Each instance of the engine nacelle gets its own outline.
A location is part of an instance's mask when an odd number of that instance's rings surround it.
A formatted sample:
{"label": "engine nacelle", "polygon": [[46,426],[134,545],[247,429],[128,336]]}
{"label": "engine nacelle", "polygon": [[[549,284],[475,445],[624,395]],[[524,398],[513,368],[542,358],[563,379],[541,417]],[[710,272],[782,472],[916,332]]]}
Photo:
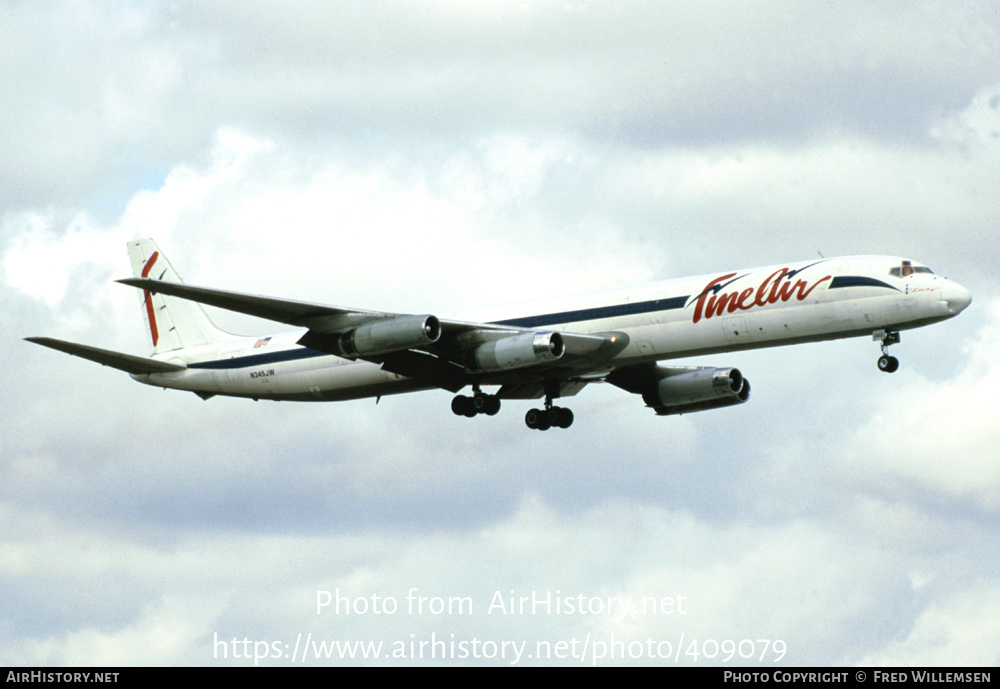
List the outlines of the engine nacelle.
{"label": "engine nacelle", "polygon": [[650,389],[643,394],[643,400],[660,415],[682,414],[724,407],[746,402],[750,395],[750,385],[737,368],[699,368],[691,371],[668,376],[661,379]]}
{"label": "engine nacelle", "polygon": [[426,346],[434,343],[440,338],[441,328],[439,320],[434,315],[412,315],[371,322],[354,329],[339,338],[338,347],[345,356],[374,356]]}
{"label": "engine nacelle", "polygon": [[562,357],[565,351],[565,344],[561,335],[557,332],[530,332],[507,337],[480,345],[470,353],[469,368],[485,372],[496,372],[529,367],[552,362]]}

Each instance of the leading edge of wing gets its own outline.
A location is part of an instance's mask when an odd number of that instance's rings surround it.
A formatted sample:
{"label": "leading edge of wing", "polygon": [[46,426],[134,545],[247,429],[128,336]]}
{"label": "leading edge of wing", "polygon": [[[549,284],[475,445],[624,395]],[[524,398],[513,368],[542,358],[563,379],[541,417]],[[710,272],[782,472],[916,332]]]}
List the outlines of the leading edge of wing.
{"label": "leading edge of wing", "polygon": [[26,341],[34,343],[136,375],[173,372],[185,370],[185,365],[172,363],[146,357],[131,355],[47,337],[27,337]]}
{"label": "leading edge of wing", "polygon": [[305,327],[318,332],[331,332],[358,325],[374,320],[393,317],[397,314],[336,307],[306,302],[262,296],[144,278],[118,279],[119,283],[156,293],[173,296],[224,309],[300,327]]}
{"label": "leading edge of wing", "polygon": [[[342,331],[377,320],[389,319],[405,315],[394,313],[332,306],[273,297],[269,297],[163,281],[147,278],[127,278],[116,282],[152,292],[172,296],[228,310],[308,329],[315,332],[325,334]],[[450,320],[442,320],[441,325],[451,334],[473,331],[486,331],[501,334],[512,334],[524,332],[524,328],[501,325]]]}

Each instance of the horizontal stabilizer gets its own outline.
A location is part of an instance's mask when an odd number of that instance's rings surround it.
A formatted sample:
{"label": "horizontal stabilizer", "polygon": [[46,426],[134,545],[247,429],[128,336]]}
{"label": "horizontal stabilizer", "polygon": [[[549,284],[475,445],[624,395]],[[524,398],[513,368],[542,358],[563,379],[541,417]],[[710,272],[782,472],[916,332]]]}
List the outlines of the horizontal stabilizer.
{"label": "horizontal stabilizer", "polygon": [[30,337],[25,340],[120,370],[136,375],[180,371],[186,369],[184,365],[166,362],[146,357],[131,355],[46,337]]}

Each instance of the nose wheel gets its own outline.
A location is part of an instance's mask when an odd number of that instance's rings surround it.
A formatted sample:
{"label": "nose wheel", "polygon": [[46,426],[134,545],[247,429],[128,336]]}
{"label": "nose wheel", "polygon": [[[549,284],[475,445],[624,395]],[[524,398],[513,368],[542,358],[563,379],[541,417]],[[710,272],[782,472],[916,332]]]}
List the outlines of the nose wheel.
{"label": "nose wheel", "polygon": [[900,339],[899,333],[894,331],[888,332],[883,330],[873,332],[873,339],[881,342],[882,356],[878,358],[877,365],[879,370],[888,373],[892,373],[898,370],[899,366],[898,358],[888,355],[888,349],[890,345],[899,343]]}
{"label": "nose wheel", "polygon": [[879,358],[877,363],[879,370],[888,373],[895,372],[899,367],[899,362],[897,358],[892,356],[884,355]]}

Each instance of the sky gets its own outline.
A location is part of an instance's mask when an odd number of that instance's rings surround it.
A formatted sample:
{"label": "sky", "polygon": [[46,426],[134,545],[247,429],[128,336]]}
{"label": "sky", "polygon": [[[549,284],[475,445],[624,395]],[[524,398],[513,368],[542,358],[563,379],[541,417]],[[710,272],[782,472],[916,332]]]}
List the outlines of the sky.
{"label": "sky", "polygon": [[[0,664],[52,666],[193,665],[731,665],[750,666],[997,665],[1000,650],[1000,290],[996,276],[1000,246],[1000,6],[991,2],[498,2],[21,2],[0,3],[0,331],[5,366],[0,397]],[[974,303],[957,319],[901,335],[898,374],[877,372],[878,344],[866,338],[698,358],[681,363],[739,367],[754,386],[749,404],[663,419],[621,389],[593,384],[566,403],[577,415],[572,429],[542,433],[524,428],[528,402],[507,402],[497,417],[458,418],[444,390],[326,405],[210,399],[138,385],[122,373],[26,343],[24,336],[50,336],[146,356],[150,349],[136,292],[113,281],[131,276],[125,242],[152,236],[188,283],[330,304],[398,312],[433,313],[827,256],[881,254],[910,257],[970,288]],[[281,330],[276,324],[212,310],[219,326],[250,336]]]}

